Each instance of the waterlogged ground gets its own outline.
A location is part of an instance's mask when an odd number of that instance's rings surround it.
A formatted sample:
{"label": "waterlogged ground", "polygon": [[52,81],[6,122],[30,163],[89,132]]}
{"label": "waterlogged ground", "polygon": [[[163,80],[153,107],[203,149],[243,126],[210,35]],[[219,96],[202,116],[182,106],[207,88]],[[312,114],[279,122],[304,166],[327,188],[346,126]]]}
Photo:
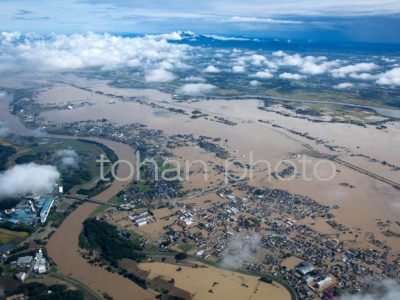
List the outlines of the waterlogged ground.
{"label": "waterlogged ground", "polygon": [[[226,148],[234,158],[247,162],[251,152],[255,160],[267,160],[272,166],[294,154],[309,154],[306,144],[323,153],[338,156],[346,161],[394,181],[400,182],[400,173],[382,162],[386,161],[391,165],[400,166],[400,126],[399,122],[385,123],[386,129],[381,130],[373,126],[362,127],[349,124],[315,123],[308,120],[285,116],[272,112],[259,110],[260,102],[256,100],[227,101],[223,100],[201,101],[190,101],[183,103],[172,103],[170,95],[153,90],[117,89],[101,81],[79,80],[72,78],[74,83],[90,89],[123,96],[147,96],[147,103],[128,102],[76,88],[67,84],[58,84],[39,93],[36,101],[41,105],[86,102],[91,104],[69,109],[49,110],[41,114],[46,122],[54,123],[106,119],[117,124],[142,123],[154,129],[162,129],[169,135],[182,133],[208,136],[226,140]],[[335,221],[352,228],[362,228],[364,232],[356,241],[354,246],[368,247],[368,237],[371,233],[391,247],[393,254],[400,254],[400,245],[397,239],[383,236],[377,225],[377,218],[394,222],[400,220],[400,200],[399,191],[389,185],[342,165],[336,165],[335,177],[330,181],[306,180],[300,176],[290,181],[265,181],[265,175],[259,172],[251,182],[255,185],[276,187],[295,193],[309,196],[323,204],[340,206],[335,211]],[[155,294],[141,289],[128,280],[87,263],[78,254],[78,238],[83,222],[97,206],[90,204],[85,204],[72,213],[53,236],[48,245],[49,253],[62,272],[79,280],[100,293],[107,292],[116,299],[123,299],[126,294],[138,295],[140,299],[153,298]],[[189,291],[201,299],[214,299],[222,296],[220,291],[228,290],[233,299],[256,298],[264,293],[273,294],[272,299],[285,299],[289,296],[284,288],[265,285],[243,275],[212,268],[197,270],[187,269],[176,273],[176,266],[159,263],[140,264],[142,269],[150,272],[151,276],[170,276],[174,278],[178,287]],[[200,157],[218,163],[216,158],[191,147],[176,150],[174,154],[182,159],[195,159]],[[17,133],[32,134],[5,111],[6,106],[2,103],[1,118]],[[121,158],[132,160],[132,150],[123,145],[107,142]],[[96,198],[104,202],[113,197],[123,186],[116,181],[111,187]],[[333,230],[326,223],[304,220],[306,224],[321,232],[330,234]],[[156,241],[162,227],[159,222],[142,230]],[[196,187],[208,188],[209,183],[202,183],[200,176],[191,178],[191,182],[184,184],[185,188]],[[195,108],[207,113],[207,118],[191,119],[190,114]],[[314,167],[321,159],[310,156],[311,162],[304,171],[311,176]],[[238,124],[233,126],[214,121],[213,116],[228,118]],[[290,132],[295,130],[326,142],[321,144]],[[211,276],[219,277],[219,284],[213,288],[213,293],[209,293]],[[180,108],[190,115],[169,112],[165,108]],[[330,169],[325,165],[319,169],[322,174],[330,174]],[[210,173],[211,181],[218,182],[217,175]],[[335,151],[328,149],[325,144],[336,146]],[[127,172],[122,165],[118,172]],[[164,108],[152,106],[151,101]],[[229,284],[229,289],[219,288]],[[342,183],[353,185],[351,189]]]}
{"label": "waterlogged ground", "polygon": [[[302,144],[308,144],[319,151],[338,156],[346,161],[394,181],[400,182],[400,172],[382,163],[386,161],[392,165],[400,166],[399,151],[400,122],[385,123],[386,129],[381,131],[374,126],[362,127],[350,124],[324,123],[315,123],[307,120],[285,116],[271,112],[259,110],[260,102],[256,100],[229,101],[225,100],[193,101],[182,103],[171,103],[169,95],[149,90],[141,90],[141,94],[147,97],[148,105],[131,102],[116,101],[113,105],[108,101],[97,102],[93,99],[93,105],[69,110],[52,110],[42,114],[48,121],[58,123],[105,118],[118,124],[141,123],[155,129],[162,129],[168,134],[190,133],[225,139],[227,140],[226,147],[234,157],[247,163],[251,151],[255,161],[266,160],[274,167],[281,159],[287,159],[291,153],[308,153]],[[274,181],[268,184],[297,193],[309,196],[324,204],[341,206],[334,212],[338,222],[351,226],[365,228],[380,236],[375,220],[379,218],[395,221],[400,217],[400,199],[397,190],[391,186],[341,165],[336,165],[337,171],[335,176],[331,181],[305,180],[298,178],[289,182]],[[192,119],[189,116],[170,112],[160,113],[163,109],[151,107],[150,102],[157,103],[165,107],[173,107],[182,109],[190,114],[196,108],[209,115],[208,120],[204,118]],[[130,93],[139,94],[138,90],[130,90],[111,88],[104,82],[95,82],[85,81],[86,87],[126,96]],[[298,135],[291,134],[288,130],[294,130],[324,141],[326,144],[337,147],[335,152],[325,146]],[[237,126],[231,126],[211,120],[213,116],[221,116],[237,122]],[[182,158],[190,159],[199,155],[197,150],[177,150]],[[310,156],[312,163],[306,167],[307,172],[312,175],[313,167],[319,160]],[[391,244],[400,251],[400,246],[392,238],[383,238]],[[332,174],[327,165],[321,165],[321,174]],[[348,183],[356,188],[349,189],[339,184]],[[253,181],[265,185],[260,177]],[[259,123],[259,119],[269,123]],[[271,125],[280,125],[283,129]]]}
{"label": "waterlogged ground", "polygon": [[270,284],[261,282],[258,277],[243,274],[207,266],[200,265],[199,268],[181,266],[178,272],[176,265],[158,262],[151,263],[140,263],[138,268],[150,272],[149,279],[153,279],[161,276],[167,280],[175,279],[175,286],[184,290],[189,291],[194,299],[208,300],[217,299],[230,299],[234,300],[249,299],[259,300],[266,299],[291,299],[290,293],[282,286],[276,283]]}

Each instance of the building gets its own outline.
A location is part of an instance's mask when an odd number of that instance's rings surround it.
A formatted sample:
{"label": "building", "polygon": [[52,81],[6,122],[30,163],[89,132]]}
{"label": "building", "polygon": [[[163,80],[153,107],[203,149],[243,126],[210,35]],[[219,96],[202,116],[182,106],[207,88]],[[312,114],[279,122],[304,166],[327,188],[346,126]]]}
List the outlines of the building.
{"label": "building", "polygon": [[19,267],[30,267],[33,260],[33,257],[31,256],[22,256],[24,257],[19,257],[16,262],[16,265]]}
{"label": "building", "polygon": [[153,216],[149,214],[149,212],[145,211],[147,212],[144,212],[131,216],[128,217],[131,221],[135,223],[136,226],[141,227],[153,221]]}
{"label": "building", "polygon": [[321,292],[335,285],[336,284],[336,280],[331,276],[327,276],[323,278],[322,278],[315,282],[315,283],[311,288],[316,291]]}
{"label": "building", "polygon": [[19,281],[23,282],[28,278],[28,274],[24,272],[20,272],[15,275],[16,279],[21,280]]}
{"label": "building", "polygon": [[48,268],[48,263],[46,259],[46,258],[43,257],[43,254],[41,249],[39,249],[35,257],[35,263],[33,267],[33,271],[40,274],[46,273]]}
{"label": "building", "polygon": [[313,265],[307,262],[303,262],[296,267],[296,271],[302,275],[303,276],[313,271],[314,271],[315,267],[314,269]]}
{"label": "building", "polygon": [[44,199],[43,204],[40,211],[40,220],[43,225],[46,221],[52,206],[53,206],[54,202],[54,198],[52,196],[48,196],[48,197]]}

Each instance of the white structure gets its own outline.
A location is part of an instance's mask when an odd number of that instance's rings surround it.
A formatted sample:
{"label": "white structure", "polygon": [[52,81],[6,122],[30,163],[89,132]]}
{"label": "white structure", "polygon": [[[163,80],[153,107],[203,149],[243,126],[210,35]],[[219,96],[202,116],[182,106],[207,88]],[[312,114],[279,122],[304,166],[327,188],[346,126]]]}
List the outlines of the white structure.
{"label": "white structure", "polygon": [[23,282],[28,278],[28,274],[24,272],[20,272],[16,274],[15,277],[22,282]]}
{"label": "white structure", "polygon": [[182,222],[184,222],[186,226],[189,226],[193,224],[195,222],[190,218],[186,218],[182,220],[184,221]]}
{"label": "white structure", "polygon": [[23,257],[19,257],[16,262],[17,266],[21,267],[26,266],[30,266],[31,262],[32,264],[33,258],[32,256],[25,256]]}
{"label": "white structure", "polygon": [[334,283],[334,279],[332,277],[328,276],[321,280],[316,283],[316,287],[321,290],[322,289],[323,289],[333,284]]}
{"label": "white structure", "polygon": [[34,263],[33,271],[37,273],[42,274],[47,272],[48,264],[47,260],[43,256],[42,250],[40,248],[39,250],[36,254],[35,259],[35,265]]}
{"label": "white structure", "polygon": [[296,267],[296,269],[300,274],[304,276],[305,275],[313,271],[314,271],[314,268],[311,264],[307,262],[304,262],[300,264]]}
{"label": "white structure", "polygon": [[141,227],[153,221],[153,216],[149,214],[150,213],[146,211],[136,215],[130,216],[128,217],[131,221],[135,223],[136,226]]}

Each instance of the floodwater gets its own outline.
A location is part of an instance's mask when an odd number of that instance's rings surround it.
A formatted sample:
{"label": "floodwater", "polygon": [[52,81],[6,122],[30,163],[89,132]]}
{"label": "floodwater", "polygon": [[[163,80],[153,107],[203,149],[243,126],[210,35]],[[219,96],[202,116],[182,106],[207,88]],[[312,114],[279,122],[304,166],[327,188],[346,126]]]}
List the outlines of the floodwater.
{"label": "floodwater", "polygon": [[[95,102],[92,98],[93,105],[69,110],[56,110],[43,112],[42,116],[50,122],[58,123],[89,120],[107,119],[118,124],[141,123],[155,129],[162,129],[168,134],[185,133],[227,139],[226,149],[246,163],[251,150],[254,155],[254,160],[267,160],[274,166],[279,160],[287,159],[290,153],[303,153],[307,150],[301,143],[311,144],[314,148],[325,153],[330,153],[324,146],[296,136],[297,142],[282,134],[283,130],[277,130],[268,125],[256,123],[260,119],[285,127],[301,131],[347,149],[336,154],[347,161],[395,181],[400,182],[400,175],[386,166],[350,155],[354,153],[359,153],[400,165],[400,123],[389,123],[386,130],[382,131],[373,127],[363,128],[346,124],[318,124],[303,120],[281,116],[274,113],[257,110],[258,101],[229,101],[219,100],[195,102],[179,105],[173,103],[164,105],[183,109],[189,113],[194,109],[198,108],[210,114],[209,120],[201,119],[193,119],[181,114],[161,113],[160,109],[132,102],[116,101],[113,105],[108,99]],[[400,254],[400,245],[396,239],[383,236],[376,223],[376,219],[398,221],[400,217],[400,198],[399,191],[388,185],[346,167],[337,165],[338,171],[334,179],[328,182],[315,180],[307,181],[298,178],[289,182],[274,181],[270,182],[263,182],[258,178],[258,185],[277,187],[296,193],[309,196],[321,203],[329,205],[340,205],[339,209],[334,210],[335,220],[351,228],[361,228],[366,232],[372,232],[379,240],[386,241],[395,253]],[[85,204],[73,213],[60,227],[49,242],[49,252],[62,270],[97,290],[107,289],[111,295],[117,298],[118,291],[114,291],[113,286],[120,284],[121,277],[104,271],[110,275],[104,275],[112,284],[102,281],[96,274],[102,274],[101,269],[89,265],[78,255],[78,236],[82,227],[82,223],[96,206],[91,204]],[[166,99],[165,94],[142,90],[134,90],[130,92],[146,96],[154,102]],[[119,89],[108,87],[101,83],[95,83],[95,89],[122,95],[130,95],[129,89]],[[7,115],[3,118],[2,108],[0,118],[20,132],[31,133],[28,129],[23,129],[18,121]],[[211,121],[213,114],[222,115],[238,122],[238,126],[231,126]],[[70,97],[63,95],[63,102],[67,99],[82,100],[91,96],[74,90]],[[175,151],[187,159],[198,155],[185,149]],[[115,185],[115,190],[107,191],[99,196],[104,201],[122,186]],[[114,148],[119,156],[124,157],[129,153],[118,145],[110,145]],[[316,223],[315,228],[324,233],[328,228],[323,224]],[[341,183],[352,184],[355,188],[343,187]],[[139,287],[130,285],[126,281],[126,289]],[[312,158],[315,164],[319,159]],[[55,93],[50,97],[58,97]],[[118,170],[123,172],[123,167]]]}
{"label": "floodwater", "polygon": [[[131,281],[114,273],[110,273],[103,268],[91,265],[79,255],[79,236],[83,227],[83,223],[96,208],[98,205],[91,203],[85,203],[72,212],[55,232],[50,239],[47,246],[48,255],[54,261],[61,272],[76,279],[100,294],[106,293],[116,299],[127,299],[131,298],[146,299],[154,299],[156,294],[152,291],[143,289]],[[0,97],[0,120],[4,122],[7,127],[12,133],[20,135],[31,135],[32,131],[23,126],[15,117],[8,112],[8,96]],[[120,159],[134,161],[134,152],[128,145],[100,139],[90,139],[104,144],[113,149]],[[121,181],[115,180],[108,189],[104,191],[95,197],[96,201],[106,202],[114,196],[123,188],[127,181]],[[121,164],[117,171],[117,175],[122,178],[128,177],[130,173],[130,168],[125,164]]]}
{"label": "floodwater", "polygon": [[[196,108],[209,114],[208,119],[192,119],[186,115],[178,114],[158,116],[160,109],[132,102],[99,103],[89,107],[83,107],[72,110],[47,111],[42,115],[49,121],[57,123],[105,118],[118,124],[141,123],[155,129],[163,129],[167,134],[190,133],[228,140],[225,146],[230,153],[244,162],[248,162],[249,152],[253,152],[254,160],[267,160],[273,167],[280,160],[289,158],[289,153],[308,153],[302,144],[308,144],[320,152],[337,155],[346,161],[394,181],[400,182],[400,172],[378,162],[355,156],[361,154],[396,165],[400,165],[400,122],[386,123],[387,129],[379,130],[372,126],[365,128],[348,124],[314,123],[306,120],[288,117],[257,109],[260,103],[258,100],[242,100],[232,101],[222,100],[196,101],[184,103],[162,103],[148,94],[149,101],[160,103],[164,106],[182,109],[189,113]],[[376,219],[395,221],[400,218],[400,196],[398,191],[391,186],[341,165],[336,165],[338,171],[332,181],[305,181],[301,177],[289,182],[274,181],[270,182],[257,182],[258,185],[268,185],[311,197],[321,203],[341,206],[334,213],[337,221],[352,228],[362,228],[387,242],[396,253],[400,253],[400,247],[395,238],[384,237],[376,224]],[[331,153],[325,146],[273,127],[269,124],[259,124],[259,119],[302,132],[306,132],[311,136],[327,141],[331,145],[342,147],[343,151]],[[235,127],[212,121],[215,115],[222,116],[238,123]],[[342,187],[341,183],[352,184],[355,188]],[[179,153],[187,159],[192,156],[187,153]],[[311,157],[314,165],[320,160]],[[102,86],[98,82],[96,89],[102,90]]]}
{"label": "floodwater", "polygon": [[150,272],[149,277],[152,279],[161,275],[168,280],[173,277],[175,286],[186,291],[190,292],[194,299],[198,300],[227,299],[237,300],[248,299],[281,299],[279,300],[292,299],[286,288],[278,284],[267,284],[260,281],[258,277],[238,273],[208,266],[201,266],[195,269],[191,267],[181,266],[179,271],[177,271],[177,266],[172,264],[157,262],[151,263],[141,263],[138,265],[140,269]]}
{"label": "floodwater", "polygon": [[9,112],[9,104],[11,100],[11,98],[8,94],[2,93],[0,91],[0,120],[6,128],[8,128],[10,131],[12,133],[23,136],[29,136],[33,134],[32,130],[31,130],[27,128],[22,124],[19,121],[16,117]]}
{"label": "floodwater", "polygon": [[[82,282],[101,294],[106,293],[110,295],[115,299],[127,299],[131,298],[144,299],[154,299],[155,293],[149,290],[145,290],[135,284],[131,281],[123,277],[113,273],[108,272],[104,268],[91,265],[79,255],[79,236],[82,230],[82,224],[96,208],[98,205],[90,203],[85,203],[72,212],[52,236],[48,243],[47,248],[50,257],[53,259],[60,271]],[[132,160],[133,156],[133,151],[128,145],[102,140],[97,140],[113,149],[120,160]],[[107,190],[94,197],[97,201],[106,202],[118,193],[124,186],[127,182],[115,180]],[[128,177],[130,170],[126,164],[121,164],[117,171],[117,175],[123,178]]]}

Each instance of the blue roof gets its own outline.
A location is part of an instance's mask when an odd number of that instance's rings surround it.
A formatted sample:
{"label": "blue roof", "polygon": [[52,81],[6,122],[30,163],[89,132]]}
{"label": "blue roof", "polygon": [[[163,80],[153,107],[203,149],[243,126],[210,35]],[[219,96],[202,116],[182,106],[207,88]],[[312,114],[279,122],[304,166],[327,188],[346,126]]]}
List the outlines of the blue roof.
{"label": "blue roof", "polygon": [[41,209],[40,214],[41,221],[43,224],[46,220],[50,209],[53,203],[54,199],[50,196],[48,196],[45,200]]}

